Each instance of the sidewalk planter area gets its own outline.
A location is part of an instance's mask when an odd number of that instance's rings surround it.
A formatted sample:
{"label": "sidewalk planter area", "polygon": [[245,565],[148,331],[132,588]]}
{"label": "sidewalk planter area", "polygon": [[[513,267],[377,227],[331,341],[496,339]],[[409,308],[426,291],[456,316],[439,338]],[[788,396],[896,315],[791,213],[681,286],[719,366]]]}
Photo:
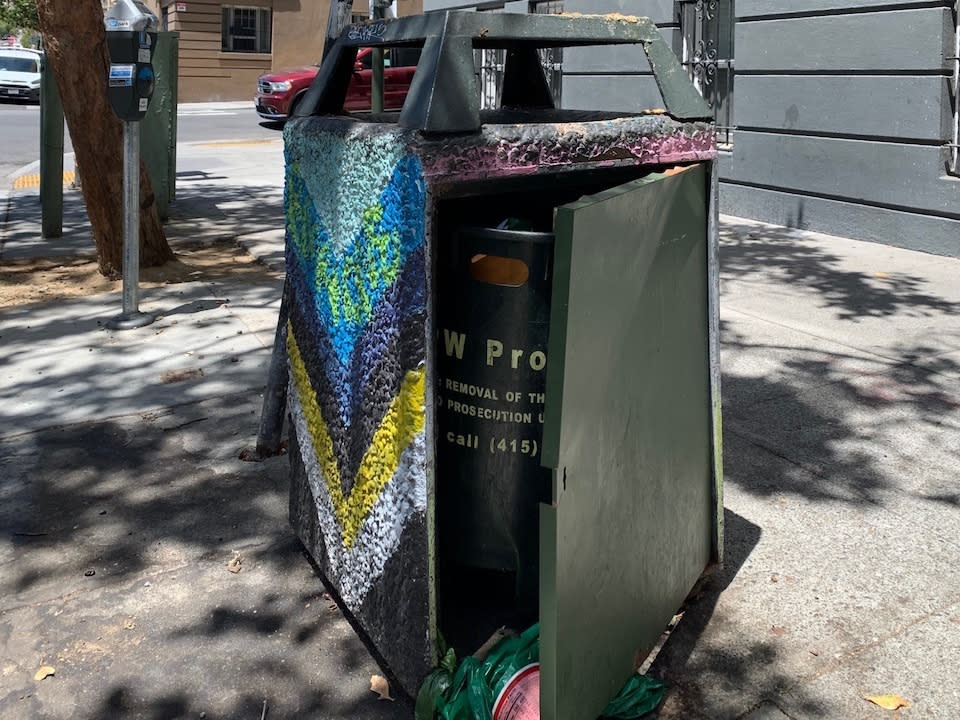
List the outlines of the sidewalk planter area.
{"label": "sidewalk planter area", "polygon": [[[652,648],[667,623],[704,570],[721,559],[722,513],[717,307],[715,134],[706,108],[652,22],[642,18],[449,13],[353,26],[337,42],[286,132],[286,173],[289,399],[291,434],[291,522],[345,609],[404,691],[412,696],[446,644],[470,654],[499,626],[541,622],[541,716],[546,720],[596,717]],[[545,280],[551,291],[546,345],[513,347],[475,327],[445,327],[453,291],[445,268],[463,227],[502,228],[507,221],[555,238]],[[469,468],[440,460],[453,449],[458,453],[523,453],[549,470],[527,513],[536,555],[490,567],[457,565],[456,545],[464,537],[449,515]],[[664,97],[665,113],[639,115],[553,109],[536,50],[542,47],[629,43],[643,45]],[[422,45],[421,62],[401,113],[349,116],[341,112],[354,57],[360,46]],[[482,47],[507,50],[502,108],[481,112],[472,51]],[[495,382],[457,372],[455,359],[477,356],[503,371]],[[486,420],[475,434],[447,431],[444,418],[452,411]],[[538,576],[532,593],[516,593],[518,570],[527,560]],[[510,370],[543,373],[545,393],[529,392]],[[507,292],[527,280],[493,281]]]}

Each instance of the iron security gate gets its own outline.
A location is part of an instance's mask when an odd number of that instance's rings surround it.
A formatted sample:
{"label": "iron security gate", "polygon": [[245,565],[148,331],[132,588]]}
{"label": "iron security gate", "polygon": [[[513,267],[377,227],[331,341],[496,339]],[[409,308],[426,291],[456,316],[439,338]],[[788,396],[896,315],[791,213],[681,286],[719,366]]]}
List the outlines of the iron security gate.
{"label": "iron security gate", "polygon": [[[482,49],[475,51],[475,61],[480,81],[481,109],[495,109],[500,107],[500,101],[506,51],[502,49]],[[539,53],[547,81],[556,107],[561,107],[563,48],[542,48]],[[564,0],[546,0],[530,2],[530,12],[536,14],[562,14],[564,10]]]}
{"label": "iron security gate", "polygon": [[682,39],[681,60],[695,86],[713,111],[718,133],[718,145],[730,147],[733,143],[734,36],[735,13],[734,0],[677,0]]}

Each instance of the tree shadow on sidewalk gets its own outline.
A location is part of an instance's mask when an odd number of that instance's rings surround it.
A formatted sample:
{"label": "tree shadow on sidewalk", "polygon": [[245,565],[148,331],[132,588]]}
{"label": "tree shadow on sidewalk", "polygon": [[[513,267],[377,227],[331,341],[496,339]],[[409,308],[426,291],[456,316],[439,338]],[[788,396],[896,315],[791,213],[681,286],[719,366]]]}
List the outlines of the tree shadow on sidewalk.
{"label": "tree shadow on sidewalk", "polygon": [[[960,453],[960,354],[927,343],[924,338],[885,338],[890,351],[876,355],[810,335],[791,334],[775,321],[776,303],[794,303],[795,293],[808,291],[815,296],[811,305],[833,311],[842,321],[856,323],[866,318],[953,317],[960,309],[956,300],[935,293],[922,273],[894,272],[879,277],[871,271],[851,269],[851,258],[791,230],[727,222],[721,258],[722,278],[740,293],[761,292],[770,300],[768,324],[725,320],[721,326],[726,479],[728,486],[725,567],[686,605],[684,614],[651,668],[651,674],[666,680],[671,689],[658,717],[709,720],[739,717],[759,703],[772,704],[789,695],[790,709],[810,718],[836,718],[837,707],[808,684],[822,663],[788,635],[786,628],[765,626],[755,617],[730,616],[755,610],[764,620],[781,615],[783,624],[801,621],[809,634],[821,615],[850,627],[855,646],[861,626],[870,637],[882,631],[844,602],[853,588],[835,587],[813,618],[791,606],[760,613],[759,597],[770,598],[754,582],[773,582],[756,569],[747,580],[739,577],[744,565],[762,542],[765,561],[787,554],[796,564],[800,547],[810,546],[810,558],[801,571],[817,577],[823,572],[813,548],[844,547],[842,537],[831,537],[830,521],[819,521],[817,530],[796,525],[824,510],[826,518],[843,517],[848,534],[868,530],[858,519],[870,512],[914,537],[918,547],[941,547],[940,528],[956,526],[955,462]],[[895,580],[872,579],[872,573],[857,587],[873,587],[890,618],[921,611],[898,607]],[[927,578],[943,570],[944,557],[928,557],[899,581],[923,588]],[[783,500],[808,515],[763,511]],[[945,589],[931,587],[928,599],[917,593],[918,606],[937,603]],[[769,522],[762,528],[741,516],[741,506]],[[867,572],[854,564],[832,572],[846,578]],[[897,548],[882,548],[872,557],[896,554]]]}
{"label": "tree shadow on sidewalk", "polygon": [[[204,172],[181,173],[176,198],[169,206],[169,217],[163,227],[168,240],[175,253],[178,246],[215,242],[261,232],[274,231],[279,234],[281,245],[284,225],[283,186],[225,183],[226,177]],[[82,194],[77,190],[67,190],[63,197],[63,235],[57,238],[42,238],[41,233],[42,211],[38,194],[20,192],[11,194],[0,207],[0,263],[40,258],[95,258],[96,249]]]}
{"label": "tree shadow on sidewalk", "polygon": [[[3,682],[13,694],[0,693],[0,714],[5,717],[174,718],[258,717],[266,700],[270,718],[408,718],[412,709],[402,703],[379,703],[367,687],[376,666],[324,590],[287,521],[287,457],[259,463],[242,463],[237,456],[256,431],[259,397],[239,394],[148,415],[50,429],[3,440],[1,530],[9,544],[0,553],[3,612],[12,630],[2,640],[4,655],[25,664]],[[29,679],[39,658],[57,666],[57,682],[36,686]],[[226,566],[239,557],[238,574]]]}
{"label": "tree shadow on sidewalk", "polygon": [[[889,505],[899,493],[908,492],[919,471],[927,474],[926,481],[932,488],[945,484],[948,478],[932,476],[929,462],[945,461],[951,447],[957,449],[958,438],[951,428],[960,427],[960,395],[956,379],[960,378],[960,360],[944,355],[921,366],[908,360],[879,362],[855,373],[847,365],[862,358],[835,351],[786,348],[793,356],[785,362],[781,378],[724,375],[723,382],[725,431],[763,451],[768,458],[786,459],[794,470],[742,488],[759,497],[788,492],[813,500]],[[722,343],[726,352],[735,348],[749,352],[771,349],[727,329]],[[900,346],[897,353],[907,357],[927,358],[932,351],[924,346]],[[928,462],[922,466],[909,464],[925,454]]]}
{"label": "tree shadow on sidewalk", "polygon": [[725,220],[721,225],[721,274],[724,281],[745,281],[751,283],[772,283],[787,287],[808,289],[818,296],[818,305],[835,309],[838,317],[855,322],[865,317],[886,317],[896,315],[960,314],[960,303],[939,297],[925,289],[929,282],[921,275],[908,272],[864,272],[838,249],[830,251],[828,241],[819,235],[815,241],[810,234],[788,228]]}

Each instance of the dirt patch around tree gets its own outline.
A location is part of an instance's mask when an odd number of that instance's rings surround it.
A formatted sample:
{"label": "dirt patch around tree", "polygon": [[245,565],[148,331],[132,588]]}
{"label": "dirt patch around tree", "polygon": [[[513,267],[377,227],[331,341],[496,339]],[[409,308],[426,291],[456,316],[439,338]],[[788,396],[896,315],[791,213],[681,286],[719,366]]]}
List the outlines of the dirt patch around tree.
{"label": "dirt patch around tree", "polygon": [[[94,256],[77,258],[41,258],[0,263],[0,308],[107,293],[121,293],[122,281],[107,279],[100,274]],[[178,246],[175,250],[177,259],[155,268],[141,268],[140,287],[150,288],[179,283],[242,277],[247,277],[251,282],[277,277],[274,273],[243,249],[231,241],[191,247]]]}

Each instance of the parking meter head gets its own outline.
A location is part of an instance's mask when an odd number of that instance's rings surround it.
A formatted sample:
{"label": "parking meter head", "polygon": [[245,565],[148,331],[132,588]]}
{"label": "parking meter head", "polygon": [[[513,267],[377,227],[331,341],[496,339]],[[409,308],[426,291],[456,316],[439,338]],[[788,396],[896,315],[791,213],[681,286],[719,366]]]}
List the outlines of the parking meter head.
{"label": "parking meter head", "polygon": [[139,0],[118,0],[108,8],[105,14],[105,25],[108,32],[115,31],[157,32],[159,26],[158,19],[146,5]]}
{"label": "parking meter head", "polygon": [[145,115],[155,86],[152,59],[157,40],[157,17],[139,0],[119,0],[105,12],[105,24],[107,43],[111,62],[107,81],[108,87],[108,96],[112,109],[121,120],[130,121],[141,120]]}

